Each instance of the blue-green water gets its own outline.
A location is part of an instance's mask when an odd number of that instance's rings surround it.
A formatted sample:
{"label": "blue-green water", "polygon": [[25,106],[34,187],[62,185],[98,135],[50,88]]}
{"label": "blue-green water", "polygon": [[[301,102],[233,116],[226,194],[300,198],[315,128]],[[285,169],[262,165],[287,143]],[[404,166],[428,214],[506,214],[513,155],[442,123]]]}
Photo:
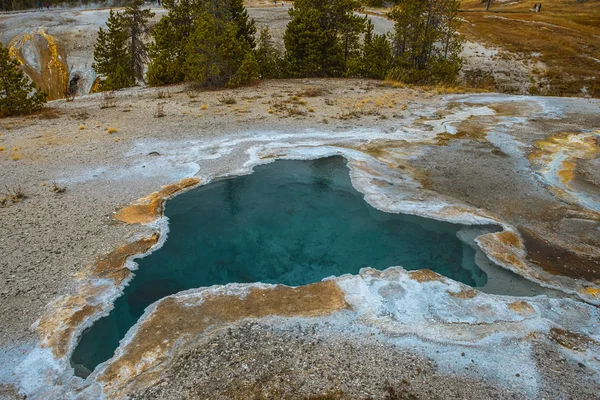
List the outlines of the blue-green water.
{"label": "blue-green water", "polygon": [[331,275],[356,274],[364,267],[382,269],[399,264],[407,269],[429,268],[439,273],[472,286],[482,286],[488,278],[474,263],[474,250],[457,239],[456,233],[462,226],[411,216],[381,212],[368,205],[361,194],[352,187],[344,158],[332,157],[312,161],[280,161],[267,165],[256,167],[253,174],[215,182],[180,195],[168,201],[165,214],[169,219],[169,236],[162,248],[138,261],[139,269],[122,296],[116,300],[114,310],[83,333],[81,340],[72,357],[78,375],[85,376],[100,363],[112,357],[119,341],[141,316],[147,306],[163,297],[187,289],[236,282],[280,283],[295,286],[316,282]]}

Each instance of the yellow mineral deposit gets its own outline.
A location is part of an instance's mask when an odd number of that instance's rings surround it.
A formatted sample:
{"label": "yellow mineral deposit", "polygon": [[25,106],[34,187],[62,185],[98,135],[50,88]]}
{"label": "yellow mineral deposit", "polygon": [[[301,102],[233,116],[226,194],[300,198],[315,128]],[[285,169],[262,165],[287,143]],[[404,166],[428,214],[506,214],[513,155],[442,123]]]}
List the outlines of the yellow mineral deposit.
{"label": "yellow mineral deposit", "polygon": [[101,77],[96,77],[96,78],[93,83],[89,92],[91,94],[100,92],[100,86],[102,82],[102,81]]}
{"label": "yellow mineral deposit", "polygon": [[162,214],[162,204],[164,199],[186,188],[196,185],[201,181],[197,178],[186,178],[178,183],[164,186],[160,191],[151,194],[139,200],[133,204],[127,206],[120,209],[114,214],[113,219],[130,224],[146,224],[155,221]]}
{"label": "yellow mineral deposit", "polygon": [[534,314],[535,310],[528,302],[524,301],[519,301],[517,302],[513,302],[508,304],[508,308],[513,311],[519,314],[526,315]]}
{"label": "yellow mineral deposit", "polygon": [[9,49],[10,55],[19,61],[23,70],[36,85],[40,89],[48,94],[47,100],[60,99],[66,97],[69,81],[69,72],[66,53],[64,46],[53,37],[47,33],[46,28],[37,28],[39,29],[24,32],[18,35],[11,40],[9,44]]}
{"label": "yellow mineral deposit", "polygon": [[528,157],[531,163],[540,167],[546,167],[552,163],[558,155],[564,154],[566,159],[561,162],[557,174],[561,182],[566,185],[574,178],[577,165],[577,160],[588,160],[596,158],[600,152],[600,147],[596,139],[600,135],[600,131],[596,131],[590,134],[572,133],[560,133],[535,143],[536,148]]}

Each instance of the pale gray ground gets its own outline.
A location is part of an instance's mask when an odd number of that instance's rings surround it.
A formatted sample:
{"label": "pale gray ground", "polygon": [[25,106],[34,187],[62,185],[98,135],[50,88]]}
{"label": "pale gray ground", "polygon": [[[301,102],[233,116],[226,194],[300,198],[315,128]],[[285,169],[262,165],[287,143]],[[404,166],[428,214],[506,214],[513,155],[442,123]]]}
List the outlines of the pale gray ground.
{"label": "pale gray ground", "polygon": [[[556,350],[542,341],[535,342],[532,351],[540,369],[545,375],[545,385],[536,398],[514,389],[498,386],[492,382],[475,378],[469,375],[470,367],[465,368],[464,375],[441,374],[435,362],[392,345],[377,336],[339,335],[327,325],[315,324],[274,326],[267,321],[259,323],[242,323],[204,335],[177,356],[168,374],[158,384],[133,398],[158,400],[175,399],[366,399],[408,400],[427,399],[528,399],[532,398],[585,400],[597,398],[598,388],[583,364],[568,363]],[[470,351],[466,346],[462,355],[468,360]],[[472,360],[472,369],[476,368],[476,362]]]}

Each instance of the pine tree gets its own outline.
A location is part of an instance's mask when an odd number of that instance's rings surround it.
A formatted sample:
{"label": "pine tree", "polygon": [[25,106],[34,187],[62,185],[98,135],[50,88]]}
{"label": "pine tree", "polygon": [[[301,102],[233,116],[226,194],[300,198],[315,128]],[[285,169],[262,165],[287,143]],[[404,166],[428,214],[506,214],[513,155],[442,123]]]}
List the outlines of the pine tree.
{"label": "pine tree", "polygon": [[250,18],[242,0],[229,0],[230,2],[226,7],[228,10],[232,20],[238,28],[238,32],[237,36],[238,40],[245,40],[252,50],[255,48],[255,39],[254,37],[257,31],[256,29],[254,20]]}
{"label": "pine tree", "polygon": [[143,0],[135,0],[124,12],[122,17],[125,29],[128,31],[129,41],[128,49],[130,58],[130,68],[134,79],[144,80],[143,74],[144,66],[148,59],[147,47],[144,42],[144,38],[149,34],[148,20],[155,15],[150,9],[142,9],[143,4]]}
{"label": "pine tree", "polygon": [[433,82],[452,83],[456,78],[461,67],[462,61],[459,55],[462,48],[463,38],[456,34],[461,21],[457,15],[460,4],[460,0],[403,0],[402,5],[394,8],[389,14],[390,18],[395,21],[394,46],[394,67],[390,72],[390,78],[405,81],[417,83],[428,83]]}
{"label": "pine tree", "polygon": [[378,35],[373,33],[374,27],[371,21],[367,21],[366,30],[362,46],[360,66],[360,75],[367,78],[378,79],[385,79],[392,62],[392,53],[391,46],[385,35]]}
{"label": "pine tree", "polygon": [[128,31],[125,29],[122,16],[111,9],[107,23],[107,29],[100,28],[94,50],[94,61],[93,67],[96,72],[103,75],[106,79],[102,82],[100,90],[113,90],[131,86],[135,83],[133,74],[131,57],[128,53]]}
{"label": "pine tree", "polygon": [[30,113],[41,109],[45,100],[45,94],[37,91],[34,85],[30,83],[27,78],[21,70],[18,61],[10,57],[8,49],[0,43],[0,117]]}
{"label": "pine tree", "polygon": [[252,51],[247,51],[241,65],[234,75],[227,84],[227,87],[232,88],[252,84],[258,81],[259,77],[259,66],[254,55]]}
{"label": "pine tree", "polygon": [[319,77],[330,76],[339,76],[344,72],[343,59],[343,54],[337,38],[328,31],[322,28],[321,24],[322,16],[317,10],[308,10],[292,15],[292,20],[288,24],[284,35],[285,53],[285,60],[288,74],[292,77],[306,77],[315,76]]}
{"label": "pine tree", "polygon": [[266,27],[260,31],[256,50],[255,51],[255,58],[257,62],[259,71],[259,75],[261,79],[270,79],[282,77],[282,58],[280,53],[275,46],[268,27]]}
{"label": "pine tree", "polygon": [[147,76],[148,83],[153,86],[182,82],[185,78],[184,64],[187,56],[186,45],[193,29],[194,19],[192,12],[192,5],[189,0],[183,0],[179,1],[171,0],[165,0],[162,5],[168,10],[168,14],[162,17],[160,21],[154,27],[152,34],[154,41],[149,48],[149,52],[150,62],[148,67]]}
{"label": "pine tree", "polygon": [[246,41],[240,41],[237,36],[238,30],[236,25],[232,22],[225,22],[218,20],[206,11],[195,21],[195,29],[190,37],[186,47],[187,56],[185,64],[186,79],[204,86],[215,87],[225,86],[235,74],[242,64],[246,53],[250,51],[249,46]]}
{"label": "pine tree", "polygon": [[364,29],[365,19],[354,14],[354,10],[360,5],[356,0],[295,0],[293,8],[288,12],[293,19],[287,24],[284,40],[286,53],[285,58],[290,74],[297,77],[306,76],[340,76],[346,72],[348,62],[355,54],[358,49],[358,39],[360,34]]}
{"label": "pine tree", "polygon": [[[197,67],[202,56],[193,53],[194,46],[190,46],[190,41],[193,41],[202,48],[201,39],[198,35],[196,23],[206,18],[204,14],[209,14],[215,23],[215,28],[220,28],[219,32],[223,32],[222,27],[228,24],[234,26],[235,44],[240,44],[245,48],[252,49],[256,46],[254,36],[256,32],[254,21],[249,17],[242,0],[166,0],[164,5],[168,12],[155,27],[153,31],[154,42],[149,48],[150,62],[147,75],[148,82],[152,85],[158,85],[179,82],[190,78],[190,74],[197,74],[190,71],[190,65]],[[243,59],[243,54],[239,60],[238,68]],[[213,32],[209,32],[209,36],[214,38]],[[205,84],[215,84],[206,81]],[[224,79],[216,79],[220,82]],[[195,34],[196,38],[192,38]]]}

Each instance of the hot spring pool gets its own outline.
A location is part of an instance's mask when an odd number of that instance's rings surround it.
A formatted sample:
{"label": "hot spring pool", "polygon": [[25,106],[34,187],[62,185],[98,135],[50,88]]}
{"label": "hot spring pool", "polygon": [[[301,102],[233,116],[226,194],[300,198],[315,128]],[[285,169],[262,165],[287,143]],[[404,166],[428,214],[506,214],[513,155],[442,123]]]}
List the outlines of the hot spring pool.
{"label": "hot spring pool", "polygon": [[345,159],[340,156],[309,161],[280,161],[257,167],[251,175],[221,180],[182,194],[168,201],[165,214],[169,219],[169,235],[163,247],[150,255],[137,261],[139,268],[123,295],[116,300],[114,310],[83,333],[79,344],[72,355],[72,363],[78,376],[87,376],[98,365],[112,356],[120,341],[141,316],[147,306],[163,297],[188,289],[219,284],[255,282],[274,283],[296,286],[317,282],[330,275],[357,274],[362,267],[383,268],[399,265],[409,270],[428,268],[448,277],[475,287],[485,285],[488,276],[474,263],[475,251],[457,238],[456,234],[463,226],[417,217],[378,211],[365,202],[362,195],[352,187]]}

